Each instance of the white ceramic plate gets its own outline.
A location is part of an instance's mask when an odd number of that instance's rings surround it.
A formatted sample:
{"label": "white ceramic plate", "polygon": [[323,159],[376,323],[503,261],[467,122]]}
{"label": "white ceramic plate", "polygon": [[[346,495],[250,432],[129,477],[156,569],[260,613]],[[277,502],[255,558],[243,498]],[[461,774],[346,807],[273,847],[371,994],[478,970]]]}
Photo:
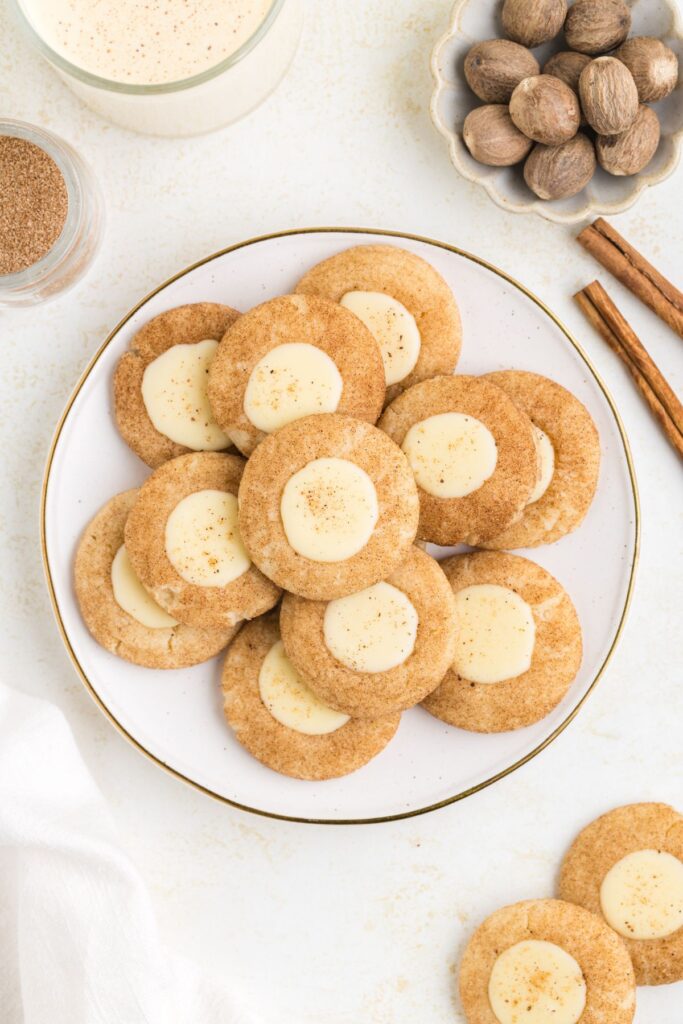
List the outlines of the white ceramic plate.
{"label": "white ceramic plate", "polygon": [[[539,200],[526,186],[522,173],[523,164],[504,168],[489,167],[475,161],[462,141],[462,125],[467,114],[482,103],[470,90],[464,79],[463,64],[467,52],[475,42],[504,36],[500,22],[500,0],[455,0],[448,29],[434,47],[431,64],[435,86],[430,108],[433,123],[448,145],[451,161],[458,172],[467,179],[482,185],[495,203],[507,211],[520,213],[534,212],[550,220],[563,223],[574,223],[590,217],[615,214],[632,206],[645,189],[667,178],[677,167],[683,142],[683,71],[678,86],[668,98],[654,105],[662,126],[662,136],[658,150],[650,164],[639,174],[626,177],[615,177],[598,168],[592,180],[576,197],[550,202]],[[678,0],[627,0],[632,10],[633,22],[631,36],[652,36],[662,39],[678,56],[683,70],[683,18]],[[542,66],[553,52],[566,48],[561,37],[536,49],[534,53]]]}
{"label": "white ceramic plate", "polygon": [[[538,752],[566,726],[598,680],[620,634],[630,597],[638,545],[638,503],[628,445],[611,399],[575,341],[541,303],[500,271],[447,245],[411,236],[359,230],[316,229],[269,236],[236,245],[180,273],[141,302],[115,329],[98,352],[78,384],[57,429],[46,471],[42,510],[43,550],[47,577],[60,630],[80,676],[100,707],[135,746],[172,773],[222,800],[259,813],[303,821],[362,822],[411,816],[462,798],[505,775]],[[576,604],[584,632],[585,655],[580,673],[563,702],[544,721],[523,730],[490,736],[468,733],[442,724],[419,707],[404,714],[397,736],[381,755],[357,773],[339,780],[315,783],[287,779],[262,766],[241,748],[223,721],[219,688],[221,658],[189,670],[153,671],[130,665],[98,647],[81,621],[72,586],[72,564],[80,532],[102,504],[115,493],[140,484],[149,472],[118,437],[111,410],[111,380],[115,364],[137,329],[152,316],[179,304],[204,300],[221,302],[243,309],[291,289],[303,272],[315,263],[350,245],[381,241],[402,245],[429,260],[451,284],[463,314],[464,342],[459,371],[476,374],[509,367],[529,369],[559,380],[587,405],[600,431],[603,459],[598,493],[585,522],[574,535],[529,554],[562,581]]]}

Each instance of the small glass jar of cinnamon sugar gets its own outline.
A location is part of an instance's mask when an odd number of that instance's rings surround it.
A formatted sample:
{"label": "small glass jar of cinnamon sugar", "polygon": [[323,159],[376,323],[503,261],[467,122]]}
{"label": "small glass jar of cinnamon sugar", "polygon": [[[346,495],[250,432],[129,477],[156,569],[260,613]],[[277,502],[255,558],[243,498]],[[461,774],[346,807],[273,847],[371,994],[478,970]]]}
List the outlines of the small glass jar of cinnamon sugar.
{"label": "small glass jar of cinnamon sugar", "polygon": [[63,293],[80,279],[94,259],[101,239],[103,227],[103,202],[99,188],[91,170],[70,145],[48,131],[20,121],[0,118],[0,306],[32,305]]}

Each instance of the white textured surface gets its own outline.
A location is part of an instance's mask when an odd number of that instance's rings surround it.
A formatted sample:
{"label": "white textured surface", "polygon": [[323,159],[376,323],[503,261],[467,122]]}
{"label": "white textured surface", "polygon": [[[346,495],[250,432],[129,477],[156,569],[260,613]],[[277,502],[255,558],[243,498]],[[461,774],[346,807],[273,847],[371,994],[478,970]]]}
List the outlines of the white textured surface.
{"label": "white textured surface", "polygon": [[[596,814],[624,801],[656,799],[683,804],[680,662],[682,477],[680,463],[663,440],[617,361],[585,327],[569,296],[599,270],[572,240],[573,231],[534,219],[503,214],[477,187],[457,178],[428,118],[430,48],[446,24],[449,0],[310,0],[303,44],[290,75],[274,97],[246,121],[215,135],[187,142],[139,138],[110,127],[88,112],[15,36],[0,24],[0,95],[6,112],[58,131],[90,159],[106,191],[110,220],[104,249],[88,278],[72,293],[46,307],[2,314],[1,424],[4,478],[1,485],[3,672],[13,685],[51,697],[69,716],[82,751],[112,807],[128,847],[152,888],[162,929],[171,946],[251,988],[254,1008],[272,1024],[462,1023],[455,992],[455,964],[472,926],[503,902],[551,893],[559,858],[576,830]],[[301,827],[248,818],[212,802],[167,777],[123,742],[94,707],[71,668],[51,618],[40,565],[37,514],[41,470],[53,425],[82,366],[112,325],[146,291],[180,267],[239,238],[287,227],[323,223],[367,224],[429,234],[473,250],[519,277],[574,328],[611,386],[630,433],[641,487],[643,540],[639,582],[626,634],[602,683],[578,719],[550,749],[515,775],[460,805],[412,822],[359,830]],[[672,278],[679,278],[683,231],[679,174],[652,190],[614,224]],[[672,381],[683,385],[681,342],[617,285],[601,276]],[[637,1024],[673,1024],[681,1015],[683,984],[641,993]]]}

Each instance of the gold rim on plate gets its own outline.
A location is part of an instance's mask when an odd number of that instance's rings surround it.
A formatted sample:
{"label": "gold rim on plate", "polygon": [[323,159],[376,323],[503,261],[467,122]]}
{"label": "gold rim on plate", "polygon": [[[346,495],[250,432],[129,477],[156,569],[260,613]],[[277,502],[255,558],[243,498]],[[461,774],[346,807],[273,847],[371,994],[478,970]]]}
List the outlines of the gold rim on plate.
{"label": "gold rim on plate", "polygon": [[[632,597],[640,546],[641,522],[640,504],[631,450],[621,418],[612,397],[598,372],[581,346],[564,324],[540,299],[514,278],[485,260],[447,243],[423,236],[398,231],[351,227],[315,227],[287,230],[258,236],[224,248],[184,268],[147,294],[121,319],[92,357],[77,383],[58,422],[49,450],[41,490],[40,513],[40,534],[42,558],[51,603],[61,637],[76,671],[89,694],[104,714],[126,740],[148,759],[168,773],[199,791],[223,803],[255,815],[276,820],[319,825],[351,825],[374,824],[403,820],[423,815],[460,801],[490,786],[532,760],[555,740],[574,719],[602,677],[621,637]],[[619,431],[627,464],[634,505],[634,546],[626,596],[616,632],[606,656],[587,690],[564,720],[536,747],[511,765],[487,779],[456,794],[424,807],[393,814],[361,818],[314,818],[278,813],[240,803],[213,791],[168,765],[141,744],[116,718],[97,693],[80,663],[65,629],[55,592],[48,558],[46,538],[46,503],[51,469],[57,445],[67,417],[82,388],[104,352],[120,330],[142,306],[166,287],[197,268],[222,256],[261,242],[300,235],[338,233],[384,236],[418,242],[434,246],[467,259],[485,268],[513,286],[533,302],[556,324],[587,366],[609,405]]]}

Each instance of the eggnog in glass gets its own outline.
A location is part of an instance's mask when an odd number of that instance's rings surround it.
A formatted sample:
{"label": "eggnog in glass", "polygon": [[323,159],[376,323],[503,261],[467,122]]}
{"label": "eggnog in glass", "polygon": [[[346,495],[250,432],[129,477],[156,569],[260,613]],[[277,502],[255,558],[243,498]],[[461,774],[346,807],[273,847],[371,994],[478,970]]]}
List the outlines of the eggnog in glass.
{"label": "eggnog in glass", "polygon": [[19,18],[46,59],[84,102],[108,120],[133,130],[154,135],[175,136],[200,134],[237,120],[259,104],[279,83],[294,56],[302,24],[302,0],[91,0],[11,0]]}

